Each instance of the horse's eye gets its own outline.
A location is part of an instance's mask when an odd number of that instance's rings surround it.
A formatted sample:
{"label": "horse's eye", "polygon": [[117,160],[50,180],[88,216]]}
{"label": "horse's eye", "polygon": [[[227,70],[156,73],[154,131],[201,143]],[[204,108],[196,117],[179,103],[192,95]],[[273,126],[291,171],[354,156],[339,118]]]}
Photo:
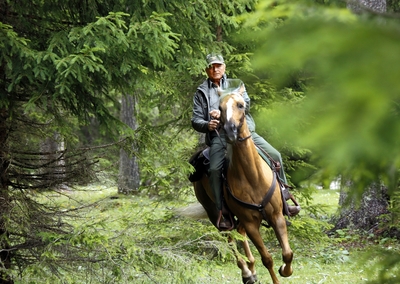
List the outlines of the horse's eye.
{"label": "horse's eye", "polygon": [[244,107],[244,105],[240,103],[238,103],[237,106],[239,109],[243,109]]}

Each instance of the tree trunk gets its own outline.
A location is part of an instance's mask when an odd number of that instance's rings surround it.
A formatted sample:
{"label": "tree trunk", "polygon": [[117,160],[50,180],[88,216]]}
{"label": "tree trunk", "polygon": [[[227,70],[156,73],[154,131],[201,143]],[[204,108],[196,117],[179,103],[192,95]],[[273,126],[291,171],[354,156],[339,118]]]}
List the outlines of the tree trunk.
{"label": "tree trunk", "polygon": [[9,129],[7,125],[8,113],[7,109],[0,109],[0,283],[8,284],[12,284],[13,282],[6,272],[7,270],[11,268],[11,258],[12,256],[7,239],[6,217],[10,212],[10,206],[8,192],[8,179],[7,170],[10,163],[7,156],[7,141],[8,133]]}
{"label": "tree trunk", "polygon": [[[136,156],[132,154],[127,153],[124,149],[121,149],[120,152],[119,174],[118,181],[118,193],[131,194],[137,191],[140,185],[140,177],[139,168]],[[135,102],[134,97],[130,95],[125,95],[127,96],[123,96],[121,106],[121,120],[134,130],[138,129],[137,128],[137,122],[135,116]],[[136,145],[132,143],[132,153],[136,153],[138,149]]]}
{"label": "tree trunk", "polygon": [[48,137],[41,143],[40,148],[41,152],[44,153],[42,158],[48,166],[44,167],[44,173],[47,179],[43,182],[49,186],[49,187],[53,187],[53,184],[58,186],[63,189],[68,188],[66,184],[59,185],[59,180],[65,178],[66,162],[63,154],[65,150],[65,144],[61,136],[58,132],[54,132],[53,137]]}
{"label": "tree trunk", "polygon": [[347,0],[347,7],[354,13],[359,14],[363,12],[364,11],[372,11],[378,13],[382,13],[386,12],[386,0]]}
{"label": "tree trunk", "polygon": [[339,202],[339,206],[341,210],[339,217],[335,221],[335,227],[333,230],[348,228],[353,229],[360,229],[364,231],[377,232],[379,228],[380,216],[384,214],[388,214],[389,198],[387,194],[387,188],[378,183],[373,183],[365,191],[359,204],[357,204],[353,201],[348,202],[347,197],[348,191],[343,189],[341,190]]}

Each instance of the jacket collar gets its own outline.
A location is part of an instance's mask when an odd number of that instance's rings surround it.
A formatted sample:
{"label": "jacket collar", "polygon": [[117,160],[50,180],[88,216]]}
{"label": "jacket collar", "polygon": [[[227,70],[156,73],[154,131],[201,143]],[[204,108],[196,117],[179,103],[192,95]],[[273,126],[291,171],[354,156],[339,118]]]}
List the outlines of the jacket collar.
{"label": "jacket collar", "polygon": [[[226,74],[224,74],[220,81],[220,86],[224,86],[225,82],[226,82],[226,78],[227,78]],[[209,87],[210,89],[214,87],[215,86],[216,86],[208,77],[207,81],[208,85],[208,89]]]}

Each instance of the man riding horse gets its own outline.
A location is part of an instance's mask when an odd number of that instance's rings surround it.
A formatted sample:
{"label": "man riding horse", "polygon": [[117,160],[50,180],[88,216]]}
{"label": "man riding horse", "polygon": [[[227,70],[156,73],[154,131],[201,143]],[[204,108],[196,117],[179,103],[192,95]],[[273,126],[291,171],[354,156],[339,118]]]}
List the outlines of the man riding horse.
{"label": "man riding horse", "polygon": [[[222,191],[223,182],[222,175],[222,171],[225,159],[225,150],[226,146],[225,135],[225,131],[219,128],[219,120],[220,116],[219,107],[219,95],[218,91],[227,87],[227,78],[225,72],[226,66],[223,57],[219,54],[209,54],[206,58],[207,64],[206,71],[208,78],[198,87],[193,100],[194,102],[192,120],[191,120],[193,128],[197,131],[206,134],[205,142],[210,148],[209,157],[210,161],[209,178],[210,186],[214,195],[216,206],[219,213],[218,221],[216,226],[220,230],[228,230],[233,228],[232,222],[225,212],[223,204]],[[266,155],[276,163],[280,181],[282,185],[281,189],[286,201],[292,197],[288,190],[287,182],[280,153],[263,138],[255,132],[255,123],[250,114],[250,98],[245,90],[243,97],[246,103],[246,119],[251,135],[252,139],[259,150],[261,155]],[[293,216],[298,214],[300,210],[300,206],[288,206],[288,215]]]}

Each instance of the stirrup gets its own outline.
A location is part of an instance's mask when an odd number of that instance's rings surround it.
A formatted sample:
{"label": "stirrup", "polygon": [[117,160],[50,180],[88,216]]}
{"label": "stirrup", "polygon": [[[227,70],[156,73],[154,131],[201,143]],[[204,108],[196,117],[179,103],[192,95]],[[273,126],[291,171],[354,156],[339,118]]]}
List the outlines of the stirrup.
{"label": "stirrup", "polygon": [[[219,215],[216,223],[216,227],[221,231],[230,231],[234,229],[234,223],[230,214],[229,213],[229,217],[225,216],[223,216],[222,211],[221,209],[219,212]],[[221,221],[222,217],[224,220]]]}

